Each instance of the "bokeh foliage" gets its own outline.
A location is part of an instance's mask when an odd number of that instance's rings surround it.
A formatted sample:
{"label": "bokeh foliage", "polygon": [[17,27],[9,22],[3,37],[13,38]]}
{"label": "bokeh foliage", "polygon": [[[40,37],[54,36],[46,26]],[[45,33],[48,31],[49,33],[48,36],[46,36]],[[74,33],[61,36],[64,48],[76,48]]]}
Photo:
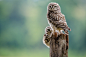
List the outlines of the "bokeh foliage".
{"label": "bokeh foliage", "polygon": [[66,19],[67,22],[69,27],[70,27],[72,31],[70,32],[69,33],[69,57],[86,57],[86,1],[84,0],[68,0],[62,1],[64,0],[0,0],[0,56],[12,56],[10,57],[15,56],[13,57],[19,56],[26,57],[24,56],[29,57],[49,57],[49,50],[42,42],[44,31],[45,27],[48,26],[49,26],[47,20],[46,13],[47,15],[47,7],[48,3],[53,2],[57,2],[61,6],[61,10],[64,15],[65,15]]}

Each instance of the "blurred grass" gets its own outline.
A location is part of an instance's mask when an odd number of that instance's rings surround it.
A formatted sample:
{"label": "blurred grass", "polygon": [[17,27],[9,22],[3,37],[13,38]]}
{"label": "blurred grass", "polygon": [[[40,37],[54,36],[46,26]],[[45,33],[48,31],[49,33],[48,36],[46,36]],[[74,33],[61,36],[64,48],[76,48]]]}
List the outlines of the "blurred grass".
{"label": "blurred grass", "polygon": [[39,48],[35,49],[30,49],[32,50],[28,49],[23,49],[25,48],[21,49],[16,48],[12,49],[7,48],[9,49],[5,48],[0,48],[0,56],[3,56],[1,57],[6,56],[12,57],[10,56],[17,57],[15,56],[24,57],[49,57],[49,49],[37,49]]}
{"label": "blurred grass", "polygon": [[[35,49],[30,49],[32,50],[24,48],[23,49],[15,48],[11,49],[7,48],[0,48],[0,57],[49,57],[49,49],[37,49],[39,48]],[[69,50],[68,56],[71,57],[86,57],[86,54],[84,53],[85,54],[81,53],[76,52],[78,51],[73,50]]]}

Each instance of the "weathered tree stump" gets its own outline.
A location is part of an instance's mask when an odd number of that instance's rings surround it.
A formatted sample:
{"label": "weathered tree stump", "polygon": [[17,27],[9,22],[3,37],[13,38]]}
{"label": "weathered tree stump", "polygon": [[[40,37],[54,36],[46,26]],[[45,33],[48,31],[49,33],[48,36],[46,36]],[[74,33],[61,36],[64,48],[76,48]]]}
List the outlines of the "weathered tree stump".
{"label": "weathered tree stump", "polygon": [[53,37],[50,39],[50,57],[68,57],[68,39],[69,41],[68,36],[69,35],[63,34],[58,35],[58,37],[57,37],[57,33],[53,33],[55,34],[51,36]]}

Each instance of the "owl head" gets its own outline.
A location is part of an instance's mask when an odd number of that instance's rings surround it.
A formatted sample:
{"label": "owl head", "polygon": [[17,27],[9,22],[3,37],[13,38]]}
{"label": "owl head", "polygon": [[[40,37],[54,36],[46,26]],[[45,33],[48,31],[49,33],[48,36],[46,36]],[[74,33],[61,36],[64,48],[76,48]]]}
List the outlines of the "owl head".
{"label": "owl head", "polygon": [[49,12],[50,11],[54,11],[61,12],[60,9],[60,7],[58,3],[50,2],[52,3],[49,3],[47,8]]}

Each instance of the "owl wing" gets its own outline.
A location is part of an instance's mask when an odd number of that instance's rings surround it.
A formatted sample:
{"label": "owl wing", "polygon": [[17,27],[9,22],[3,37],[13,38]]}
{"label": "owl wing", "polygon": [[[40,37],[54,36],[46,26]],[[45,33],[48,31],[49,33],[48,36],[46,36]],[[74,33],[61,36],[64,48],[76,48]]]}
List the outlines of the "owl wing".
{"label": "owl wing", "polygon": [[48,21],[52,22],[53,25],[57,27],[61,28],[65,31],[71,30],[70,31],[72,30],[68,27],[68,26],[65,19],[65,16],[61,14],[62,15],[58,16],[60,18],[56,18],[59,20],[52,21],[54,20],[50,20]]}
{"label": "owl wing", "polygon": [[58,18],[60,19],[58,23],[60,24],[57,24],[58,26],[64,28],[62,29],[67,30],[71,31],[71,30],[68,26],[64,15],[62,13],[61,16]]}

